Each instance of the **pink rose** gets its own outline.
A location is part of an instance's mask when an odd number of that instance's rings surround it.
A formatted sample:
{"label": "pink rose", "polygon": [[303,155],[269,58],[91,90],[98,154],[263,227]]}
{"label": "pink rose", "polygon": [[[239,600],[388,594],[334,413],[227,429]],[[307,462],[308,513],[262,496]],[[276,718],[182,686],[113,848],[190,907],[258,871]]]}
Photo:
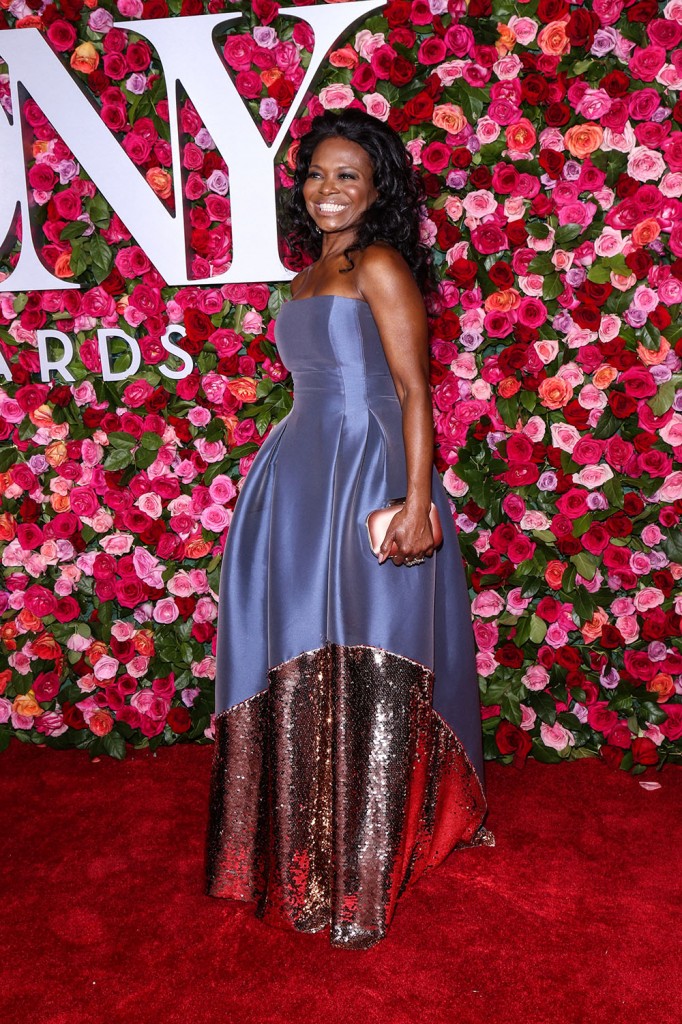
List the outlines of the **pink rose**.
{"label": "pink rose", "polygon": [[558,751],[563,751],[566,747],[575,745],[575,737],[563,726],[557,721],[552,727],[543,722],[540,727],[541,740],[544,745]]}
{"label": "pink rose", "polygon": [[500,595],[493,591],[488,590],[477,594],[472,603],[472,612],[482,618],[491,618],[500,614],[504,608],[504,600]]}

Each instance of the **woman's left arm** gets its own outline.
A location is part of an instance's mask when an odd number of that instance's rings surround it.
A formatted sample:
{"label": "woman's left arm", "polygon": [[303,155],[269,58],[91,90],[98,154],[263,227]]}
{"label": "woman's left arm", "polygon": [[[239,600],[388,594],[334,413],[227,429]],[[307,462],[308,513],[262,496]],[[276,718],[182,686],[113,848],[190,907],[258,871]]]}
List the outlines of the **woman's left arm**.
{"label": "woman's left arm", "polygon": [[434,542],[429,518],[433,467],[433,416],[429,381],[428,320],[422,296],[409,268],[402,256],[393,248],[375,245],[364,253],[357,277],[357,284],[368,303],[378,327],[385,354],[401,406],[406,461],[407,489],[404,509],[393,517],[381,547],[379,562],[386,561],[394,541],[398,549],[391,559],[398,565],[434,554]]}

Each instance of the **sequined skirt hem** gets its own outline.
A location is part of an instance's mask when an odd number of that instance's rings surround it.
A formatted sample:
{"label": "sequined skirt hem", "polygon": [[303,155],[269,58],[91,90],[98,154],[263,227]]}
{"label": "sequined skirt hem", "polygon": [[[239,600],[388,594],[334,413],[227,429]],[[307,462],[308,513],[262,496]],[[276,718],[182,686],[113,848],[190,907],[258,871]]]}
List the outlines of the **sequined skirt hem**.
{"label": "sequined skirt hem", "polygon": [[366,949],[385,936],[399,896],[427,870],[437,865],[454,849],[494,844],[494,836],[481,824],[487,808],[481,783],[457,736],[432,707],[433,673],[424,666],[376,647],[327,645],[270,669],[267,689],[216,716],[206,863],[206,888],[209,895],[256,902],[256,914],[272,925],[313,933],[329,927],[332,946]]}

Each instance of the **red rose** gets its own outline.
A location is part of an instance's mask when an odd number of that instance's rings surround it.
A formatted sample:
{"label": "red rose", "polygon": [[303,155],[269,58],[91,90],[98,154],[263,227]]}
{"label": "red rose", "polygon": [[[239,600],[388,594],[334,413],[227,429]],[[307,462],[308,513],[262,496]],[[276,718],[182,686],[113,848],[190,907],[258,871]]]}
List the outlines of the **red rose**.
{"label": "red rose", "polygon": [[609,744],[603,744],[599,749],[599,754],[606,763],[611,767],[616,769],[620,768],[621,763],[624,755],[624,750],[620,749]]}
{"label": "red rose", "polygon": [[495,732],[495,739],[499,752],[504,755],[513,754],[513,763],[515,767],[522,767],[531,749],[532,745],[530,738],[527,733],[509,721],[503,720],[499,724]]}
{"label": "red rose", "polygon": [[62,705],[62,712],[65,724],[69,727],[78,730],[83,730],[86,726],[82,711],[77,707],[68,701],[64,701]]}
{"label": "red rose", "polygon": [[611,98],[615,98],[624,96],[628,93],[630,86],[630,78],[625,74],[619,70],[615,70],[606,75],[601,81],[600,85],[608,94]]}
{"label": "red rose", "polygon": [[397,55],[391,62],[389,77],[389,81],[393,84],[399,87],[406,85],[413,79],[416,73],[416,69],[413,63],[401,55]]}
{"label": "red rose", "polygon": [[575,10],[571,13],[567,27],[567,34],[572,46],[583,47],[588,49],[593,45],[595,33],[599,27],[599,17],[592,12],[583,9]]}
{"label": "red rose", "polygon": [[582,328],[592,331],[598,331],[601,320],[601,315],[599,309],[594,305],[585,303],[581,303],[577,308],[572,311],[572,316],[577,325]]}
{"label": "red rose", "polygon": [[609,396],[608,400],[609,406],[614,415],[620,419],[626,419],[633,415],[637,408],[637,403],[633,398],[618,392],[612,392]]}
{"label": "red rose", "polygon": [[411,124],[418,124],[430,119],[433,113],[434,105],[434,100],[427,92],[422,91],[406,102],[404,109],[405,116]]}
{"label": "red rose", "polygon": [[633,764],[651,765],[658,765],[658,749],[652,740],[647,737],[638,737],[633,740],[632,748]]}
{"label": "red rose", "polygon": [[191,727],[191,718],[189,712],[186,707],[173,707],[168,711],[167,722],[173,732],[180,734],[188,731]]}
{"label": "red rose", "polygon": [[564,154],[548,149],[541,149],[539,156],[539,161],[540,165],[551,178],[555,179],[559,178],[565,163],[565,158]]}
{"label": "red rose", "polygon": [[566,0],[540,0],[537,12],[539,18],[542,22],[547,23],[560,20],[569,12],[569,7]]}
{"label": "red rose", "polygon": [[524,245],[528,236],[527,228],[524,219],[513,220],[508,222],[505,229],[508,240],[512,247],[519,247]]}
{"label": "red rose", "polygon": [[448,272],[448,276],[452,278],[458,286],[468,289],[472,287],[476,279],[478,268],[478,262],[461,258],[457,258],[451,265]]}
{"label": "red rose", "polygon": [[520,668],[523,664],[524,657],[523,652],[514,644],[509,642],[502,645],[495,653],[496,659],[500,665],[513,668]]}
{"label": "red rose", "polygon": [[581,662],[581,654],[574,648],[566,646],[562,646],[556,650],[555,654],[556,662],[561,666],[570,670],[575,670],[580,668]]}
{"label": "red rose", "polygon": [[545,109],[545,118],[546,122],[549,127],[562,127],[570,121],[572,114],[571,108],[566,104],[556,102],[548,105]]}
{"label": "red rose", "polygon": [[508,289],[513,285],[515,277],[512,269],[505,261],[498,261],[492,266],[488,272],[491,281],[500,289]]}
{"label": "red rose", "polygon": [[548,84],[546,79],[542,76],[538,74],[529,74],[522,82],[522,98],[532,105],[537,106],[545,102],[548,92]]}
{"label": "red rose", "polygon": [[[470,174],[469,179],[472,185],[477,189],[489,189],[492,182],[492,175],[488,167],[482,166],[478,166]],[[682,260],[680,260],[680,279],[682,279]]]}
{"label": "red rose", "polygon": [[189,307],[185,310],[184,317],[184,323],[187,333],[187,338],[192,342],[203,341],[208,339],[209,335],[213,332],[214,328],[210,318],[204,313],[197,309]]}

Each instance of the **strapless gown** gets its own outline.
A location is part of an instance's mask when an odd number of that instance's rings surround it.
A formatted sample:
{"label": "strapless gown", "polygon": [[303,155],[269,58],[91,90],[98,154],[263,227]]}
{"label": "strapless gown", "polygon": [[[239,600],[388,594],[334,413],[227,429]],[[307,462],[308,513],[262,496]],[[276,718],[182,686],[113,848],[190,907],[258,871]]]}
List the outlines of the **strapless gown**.
{"label": "strapless gown", "polygon": [[401,409],[369,304],[355,298],[324,295],[284,303],[277,318],[275,336],[281,357],[294,376],[293,410],[268,434],[243,485],[231,523],[221,571],[217,649],[215,743],[207,840],[207,892],[214,896],[256,901],[256,914],[273,924],[302,931],[329,929],[333,946],[368,947],[386,935],[399,895],[427,869],[439,864],[453,849],[495,842],[482,823],[485,811],[480,709],[468,591],[448,499],[435,468],[432,493],[443,525],[444,541],[434,556],[413,567],[380,564],[370,551],[365,521],[369,512],[407,491]]}

